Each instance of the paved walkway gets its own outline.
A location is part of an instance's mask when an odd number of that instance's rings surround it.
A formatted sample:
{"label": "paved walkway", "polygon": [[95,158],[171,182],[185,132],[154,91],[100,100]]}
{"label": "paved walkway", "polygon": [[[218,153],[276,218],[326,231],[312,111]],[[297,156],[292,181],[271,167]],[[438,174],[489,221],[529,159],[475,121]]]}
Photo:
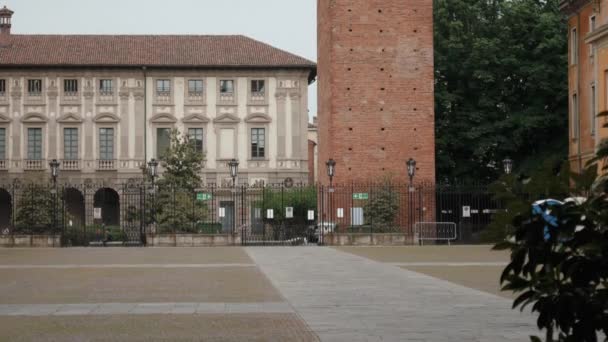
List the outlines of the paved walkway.
{"label": "paved walkway", "polygon": [[323,341],[483,341],[493,342],[529,340],[529,334],[540,334],[534,325],[535,319],[529,314],[511,310],[512,301],[400,268],[394,265],[382,263],[330,248],[263,248],[249,247],[246,251],[272,283],[319,337]]}

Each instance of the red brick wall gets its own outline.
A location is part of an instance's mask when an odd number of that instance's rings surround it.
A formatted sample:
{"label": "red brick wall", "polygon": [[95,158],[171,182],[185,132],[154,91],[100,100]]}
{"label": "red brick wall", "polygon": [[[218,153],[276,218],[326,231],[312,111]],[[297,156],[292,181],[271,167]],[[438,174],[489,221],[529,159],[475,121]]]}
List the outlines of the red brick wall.
{"label": "red brick wall", "polygon": [[380,180],[387,175],[402,181],[407,181],[405,162],[411,157],[417,161],[416,180],[435,181],[433,77],[433,41],[432,0],[369,0],[363,1],[341,0],[318,0],[318,58],[319,176],[322,183],[328,183],[325,168],[325,161],[331,158],[337,161],[335,182]]}

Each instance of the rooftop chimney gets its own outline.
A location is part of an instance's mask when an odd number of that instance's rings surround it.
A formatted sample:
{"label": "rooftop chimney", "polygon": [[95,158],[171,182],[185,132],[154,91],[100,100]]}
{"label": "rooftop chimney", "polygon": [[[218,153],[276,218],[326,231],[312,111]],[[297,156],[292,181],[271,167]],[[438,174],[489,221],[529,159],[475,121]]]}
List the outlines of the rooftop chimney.
{"label": "rooftop chimney", "polygon": [[14,12],[8,9],[5,5],[0,11],[0,45],[3,45],[7,43],[11,33],[11,19]]}

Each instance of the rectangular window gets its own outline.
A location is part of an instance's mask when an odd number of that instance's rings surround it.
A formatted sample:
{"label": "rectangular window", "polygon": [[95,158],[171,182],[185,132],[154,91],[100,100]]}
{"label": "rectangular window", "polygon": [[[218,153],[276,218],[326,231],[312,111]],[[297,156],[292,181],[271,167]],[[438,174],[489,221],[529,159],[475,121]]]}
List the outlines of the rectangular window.
{"label": "rectangular window", "polygon": [[42,80],[40,79],[32,79],[28,80],[28,94],[31,95],[40,95],[42,91]]}
{"label": "rectangular window", "polygon": [[591,135],[595,135],[596,131],[596,110],[595,112],[596,102],[595,86],[593,83],[591,86],[591,91],[590,118],[590,131]]}
{"label": "rectangular window", "polygon": [[113,93],[113,80],[111,79],[101,79],[99,85],[100,83],[99,89],[100,93],[105,95],[109,95]]}
{"label": "rectangular window", "polygon": [[79,159],[78,156],[78,128],[64,128],[64,160],[75,160]]}
{"label": "rectangular window", "polygon": [[6,129],[4,128],[0,128],[0,160],[5,160],[6,158]]}
{"label": "rectangular window", "polygon": [[42,128],[28,128],[28,160],[42,160]]}
{"label": "rectangular window", "polygon": [[114,160],[114,128],[99,128],[99,150],[100,154],[99,156],[100,160]]}
{"label": "rectangular window", "polygon": [[189,140],[194,146],[197,152],[202,153],[203,153],[203,129],[201,128],[189,128],[188,130],[188,134]]}
{"label": "rectangular window", "polygon": [[64,82],[64,93],[69,94],[74,94],[78,92],[78,80],[76,79],[65,79]]}
{"label": "rectangular window", "polygon": [[253,128],[251,131],[251,147],[252,155],[251,153],[252,158],[265,158],[265,128]]}
{"label": "rectangular window", "polygon": [[578,102],[577,95],[575,94],[573,95],[572,96],[572,107],[571,112],[572,117],[571,121],[572,139],[578,139],[579,135],[579,127],[580,127],[578,111]]}
{"label": "rectangular window", "polygon": [[594,15],[590,17],[590,26],[589,31],[591,32],[595,31],[596,25],[596,16]]}
{"label": "rectangular window", "polygon": [[264,95],[265,91],[265,81],[263,80],[252,80],[251,83],[251,91],[253,95]]}
{"label": "rectangular window", "polygon": [[156,139],[157,145],[157,158],[162,159],[169,148],[170,146],[170,141],[171,129],[169,128],[157,128],[157,141]]}
{"label": "rectangular window", "polygon": [[578,54],[578,43],[577,30],[578,29],[574,28],[571,31],[571,41],[570,52],[571,64],[577,64]]}
{"label": "rectangular window", "polygon": [[6,80],[4,79],[0,79],[0,95],[5,94],[6,92]]}
{"label": "rectangular window", "polygon": [[170,95],[171,87],[171,85],[170,80],[166,79],[158,79],[160,80],[156,80],[156,87],[157,95],[166,96]]}
{"label": "rectangular window", "polygon": [[220,93],[223,94],[230,94],[234,93],[234,81],[232,80],[220,80]]}
{"label": "rectangular window", "polygon": [[203,92],[203,80],[195,79],[197,80],[189,80],[188,83],[188,92],[190,96],[201,96]]}

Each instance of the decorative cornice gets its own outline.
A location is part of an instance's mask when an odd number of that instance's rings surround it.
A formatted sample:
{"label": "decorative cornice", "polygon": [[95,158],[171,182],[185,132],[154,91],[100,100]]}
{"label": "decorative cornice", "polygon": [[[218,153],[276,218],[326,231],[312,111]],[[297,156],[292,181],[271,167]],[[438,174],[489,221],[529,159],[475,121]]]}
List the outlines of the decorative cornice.
{"label": "decorative cornice", "polygon": [[116,123],[120,122],[120,118],[114,114],[110,113],[100,113],[93,118],[93,121],[97,123]]}
{"label": "decorative cornice", "polygon": [[155,123],[172,123],[172,124],[177,122],[177,120],[173,115],[166,113],[160,113],[150,118],[150,122]]}
{"label": "decorative cornice", "polygon": [[240,122],[241,120],[237,117],[231,114],[224,114],[218,117],[213,120],[214,124],[215,123],[236,124]]}
{"label": "decorative cornice", "polygon": [[182,119],[182,122],[185,123],[193,124],[204,123],[208,123],[210,120],[206,117],[202,115],[198,114],[191,114],[193,115],[189,115]]}
{"label": "decorative cornice", "polygon": [[595,43],[604,38],[605,39],[608,35],[608,24],[604,24],[599,27],[595,30],[586,35],[585,39],[585,43],[590,44]]}
{"label": "decorative cornice", "polygon": [[247,116],[244,121],[248,123],[268,123],[272,122],[272,121],[271,117],[265,114],[259,113],[254,113]]}
{"label": "decorative cornice", "polygon": [[13,120],[8,117],[4,115],[0,114],[0,123],[9,123]]}
{"label": "decorative cornice", "polygon": [[67,113],[69,114],[66,114],[57,119],[57,122],[62,123],[82,123],[83,120],[77,114],[71,113]]}
{"label": "decorative cornice", "polygon": [[48,120],[46,116],[42,114],[38,113],[31,113],[23,116],[21,120],[22,123],[46,123]]}

